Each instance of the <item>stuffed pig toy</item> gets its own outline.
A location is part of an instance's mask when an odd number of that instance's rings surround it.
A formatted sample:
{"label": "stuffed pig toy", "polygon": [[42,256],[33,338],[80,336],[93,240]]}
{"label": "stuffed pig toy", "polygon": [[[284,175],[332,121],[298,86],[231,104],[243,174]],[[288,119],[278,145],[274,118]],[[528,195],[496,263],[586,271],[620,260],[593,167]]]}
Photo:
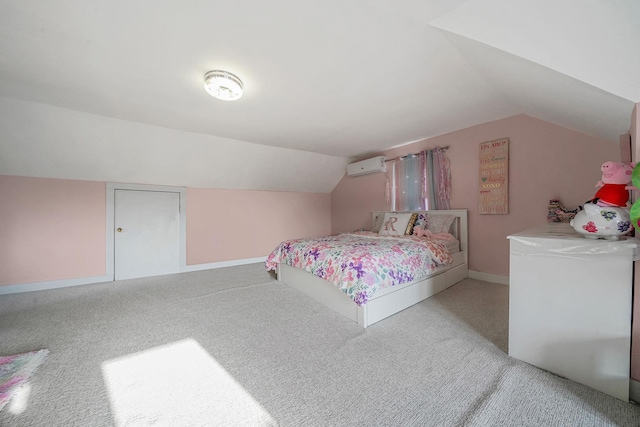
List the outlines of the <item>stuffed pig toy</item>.
{"label": "stuffed pig toy", "polygon": [[601,166],[602,178],[596,185],[599,189],[593,199],[584,204],[584,210],[579,212],[570,222],[571,226],[579,233],[588,238],[595,239],[601,238],[615,240],[631,231],[630,213],[626,207],[629,196],[629,190],[637,188],[631,185],[635,163],[619,163],[608,161]]}
{"label": "stuffed pig toy", "polygon": [[629,190],[636,189],[633,185],[630,185],[632,181],[632,173],[636,163],[621,163],[609,161],[601,165],[602,177],[595,186],[600,188],[590,202],[595,203],[600,206],[610,206],[625,207],[629,198]]}

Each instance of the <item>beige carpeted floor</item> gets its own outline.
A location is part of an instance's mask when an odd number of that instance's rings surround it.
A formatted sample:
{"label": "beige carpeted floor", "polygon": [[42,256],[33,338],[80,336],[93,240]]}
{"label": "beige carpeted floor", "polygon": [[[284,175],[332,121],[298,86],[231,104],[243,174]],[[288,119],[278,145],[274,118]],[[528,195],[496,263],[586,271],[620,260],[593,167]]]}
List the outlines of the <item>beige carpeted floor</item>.
{"label": "beige carpeted floor", "polygon": [[51,350],[48,358],[31,379],[29,391],[17,405],[8,404],[0,414],[1,426],[356,426],[640,426],[640,408],[508,357],[508,286],[468,279],[417,305],[365,329],[272,279],[261,264],[6,296],[0,297],[0,354],[10,354],[43,348]]}

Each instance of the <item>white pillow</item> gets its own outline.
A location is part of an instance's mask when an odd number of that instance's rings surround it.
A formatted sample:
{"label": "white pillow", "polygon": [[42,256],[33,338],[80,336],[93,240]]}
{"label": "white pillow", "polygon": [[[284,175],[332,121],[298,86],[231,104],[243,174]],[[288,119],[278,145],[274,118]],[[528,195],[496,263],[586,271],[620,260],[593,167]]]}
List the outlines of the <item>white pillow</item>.
{"label": "white pillow", "polygon": [[411,213],[403,213],[399,214],[393,213],[386,213],[379,232],[380,235],[393,236],[400,236],[405,235],[406,230],[409,223],[412,218],[413,214]]}
{"label": "white pillow", "polygon": [[437,233],[450,232],[451,227],[453,223],[456,219],[456,216],[452,215],[440,214],[427,214],[427,224],[426,228],[433,233]]}

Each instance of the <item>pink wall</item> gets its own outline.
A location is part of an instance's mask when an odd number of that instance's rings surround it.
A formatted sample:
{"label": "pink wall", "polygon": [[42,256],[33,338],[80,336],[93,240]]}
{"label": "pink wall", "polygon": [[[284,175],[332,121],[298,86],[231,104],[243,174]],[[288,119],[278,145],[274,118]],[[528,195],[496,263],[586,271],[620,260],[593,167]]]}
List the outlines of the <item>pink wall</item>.
{"label": "pink wall", "polygon": [[0,283],[2,285],[84,277],[101,276],[105,274],[105,202],[105,183],[81,181],[0,176]]}
{"label": "pink wall", "polygon": [[[106,183],[100,182],[6,176],[0,177],[0,285],[8,285],[100,276],[106,275]],[[283,192],[227,190],[187,188],[186,214],[187,228],[187,265],[210,263],[267,256],[282,240],[294,237],[317,236],[330,234],[330,194]]]}
{"label": "pink wall", "polygon": [[[601,178],[600,165],[608,160],[620,161],[619,143],[600,139],[524,115],[513,117],[476,126],[408,145],[381,153],[391,158],[438,146],[451,146],[447,153],[452,165],[452,207],[469,209],[469,266],[471,270],[503,276],[509,275],[509,252],[508,235],[546,223],[548,201],[558,197],[564,206],[572,209],[595,195],[595,184]],[[336,233],[371,226],[370,211],[389,208],[384,199],[385,177],[382,173],[359,177],[344,177],[332,193],[332,232]],[[505,137],[509,138],[510,167],[509,178],[509,215],[480,215],[478,211],[479,143]]]}
{"label": "pink wall", "polygon": [[[331,222],[333,234],[357,230],[361,228],[372,229],[372,211],[389,209],[389,205],[385,201],[386,174],[377,173],[355,177],[344,176],[331,194]],[[390,167],[387,172],[390,173]]]}
{"label": "pink wall", "polygon": [[330,235],[330,194],[316,193],[273,192],[187,188],[187,265],[202,264],[221,261],[267,256],[283,239],[291,238]]}

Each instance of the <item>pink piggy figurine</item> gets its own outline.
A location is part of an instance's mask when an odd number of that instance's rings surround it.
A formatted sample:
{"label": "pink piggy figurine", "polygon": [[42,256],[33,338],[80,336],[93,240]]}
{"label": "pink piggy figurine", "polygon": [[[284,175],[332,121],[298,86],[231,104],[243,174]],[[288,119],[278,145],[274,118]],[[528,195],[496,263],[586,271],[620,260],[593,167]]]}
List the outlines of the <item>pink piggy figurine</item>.
{"label": "pink piggy figurine", "polygon": [[574,230],[585,237],[591,239],[598,239],[617,240],[622,236],[629,233],[633,228],[630,221],[629,209],[611,206],[609,207],[602,207],[592,203],[586,203],[583,210],[577,213],[570,223]]}
{"label": "pink piggy figurine", "polygon": [[633,171],[636,163],[621,163],[609,161],[601,165],[602,177],[595,186],[600,188],[590,202],[595,203],[600,206],[612,206],[625,207],[629,197],[629,190],[637,188],[630,185]]}

